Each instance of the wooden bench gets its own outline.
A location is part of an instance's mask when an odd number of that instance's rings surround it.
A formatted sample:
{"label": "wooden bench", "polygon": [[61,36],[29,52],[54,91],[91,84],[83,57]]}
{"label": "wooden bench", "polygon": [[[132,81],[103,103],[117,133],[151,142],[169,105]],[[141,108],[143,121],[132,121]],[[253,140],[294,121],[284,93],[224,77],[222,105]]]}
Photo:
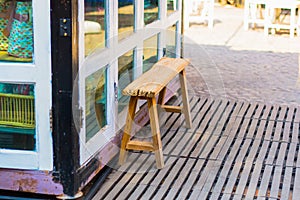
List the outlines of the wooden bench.
{"label": "wooden bench", "polygon": [[[169,112],[184,113],[187,128],[191,128],[191,120],[186,81],[185,67],[190,63],[182,58],[166,58],[164,57],[157,62],[153,67],[131,83],[122,91],[123,94],[130,96],[128,111],[125,128],[121,144],[119,162],[121,165],[125,162],[127,154],[127,150],[136,150],[151,151],[155,153],[156,163],[158,169],[163,168],[164,166],[164,162],[162,150],[162,145],[160,133],[157,106],[158,103],[165,111]],[[138,99],[146,100],[148,105],[149,114],[152,137],[152,142],[131,140],[131,131],[134,120],[136,109]],[[177,76],[178,74],[179,76],[182,94],[183,107],[177,106],[164,105],[164,99],[166,92],[166,88],[169,82]],[[158,99],[156,100],[157,95]]]}

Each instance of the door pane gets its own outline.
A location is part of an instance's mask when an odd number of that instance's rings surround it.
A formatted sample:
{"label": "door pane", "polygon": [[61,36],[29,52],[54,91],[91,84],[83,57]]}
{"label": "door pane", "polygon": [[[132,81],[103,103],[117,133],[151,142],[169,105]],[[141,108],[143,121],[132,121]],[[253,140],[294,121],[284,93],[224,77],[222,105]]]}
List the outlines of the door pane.
{"label": "door pane", "polygon": [[87,56],[91,53],[97,48],[104,48],[106,45],[106,0],[85,0],[85,14],[84,23],[85,45],[85,56]]}
{"label": "door pane", "polygon": [[145,0],[144,3],[144,19],[145,25],[149,24],[159,19],[159,9],[158,4],[159,6],[159,0]]}
{"label": "door pane", "polygon": [[176,58],[176,47],[177,31],[176,33],[177,27],[175,23],[174,25],[168,28],[167,30],[166,45],[166,57]]}
{"label": "door pane", "polygon": [[32,7],[32,1],[0,1],[0,13],[2,14],[0,18],[0,60],[8,62],[32,62],[33,50],[33,30]]}
{"label": "door pane", "polygon": [[102,68],[86,78],[85,83],[86,84],[85,91],[86,111],[85,115],[86,123],[86,142],[89,140],[100,131],[100,129],[107,125],[107,89],[107,72],[106,68]]}
{"label": "door pane", "polygon": [[178,4],[178,0],[167,0],[167,14],[169,15],[178,9],[178,6],[177,8]]}
{"label": "door pane", "polygon": [[143,57],[143,72],[145,72],[149,70],[158,60],[158,35],[156,35],[152,37],[148,39],[147,38],[144,42]]}
{"label": "door pane", "polygon": [[36,138],[35,125],[35,114],[34,91],[34,84],[2,83],[0,83],[0,148],[10,149],[27,150],[35,150],[35,142]]}
{"label": "door pane", "polygon": [[119,90],[118,111],[119,113],[123,111],[123,110],[128,104],[129,100],[129,96],[126,96],[122,95],[122,92],[125,87],[131,82],[134,80],[134,50],[132,50],[124,54],[120,57],[118,59],[118,80]]}
{"label": "door pane", "polygon": [[118,26],[119,40],[126,38],[126,37],[134,32],[134,0],[119,0],[118,3]]}

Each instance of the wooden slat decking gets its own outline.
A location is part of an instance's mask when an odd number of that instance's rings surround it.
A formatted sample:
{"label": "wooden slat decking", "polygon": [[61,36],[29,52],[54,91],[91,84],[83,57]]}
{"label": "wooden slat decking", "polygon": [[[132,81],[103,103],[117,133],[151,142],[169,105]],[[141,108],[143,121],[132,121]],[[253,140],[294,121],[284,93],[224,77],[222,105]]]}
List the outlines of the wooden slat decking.
{"label": "wooden slat decking", "polygon": [[95,200],[104,199],[215,199],[245,199],[249,200],[256,199],[291,199],[296,200],[300,198],[300,151],[299,147],[300,131],[300,107],[292,107],[277,105],[266,105],[258,103],[237,102],[220,99],[210,99],[193,97],[190,101],[193,129],[184,128],[184,117],[179,113],[165,114],[160,118],[164,157],[166,164],[162,170],[156,170],[154,154],[143,152],[131,152],[126,163],[111,173],[94,198]]}

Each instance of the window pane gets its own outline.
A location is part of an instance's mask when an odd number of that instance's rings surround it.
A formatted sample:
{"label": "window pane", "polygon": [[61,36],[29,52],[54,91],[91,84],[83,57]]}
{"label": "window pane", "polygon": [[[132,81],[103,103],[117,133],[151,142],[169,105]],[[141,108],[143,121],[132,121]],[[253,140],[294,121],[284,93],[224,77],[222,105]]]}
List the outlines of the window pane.
{"label": "window pane", "polygon": [[158,20],[158,16],[159,10],[158,6],[159,2],[158,0],[145,0],[144,3],[144,19],[145,25],[149,24],[156,20]]}
{"label": "window pane", "polygon": [[85,14],[84,23],[85,45],[85,56],[88,56],[91,52],[97,48],[104,48],[106,45],[106,40],[105,42],[106,36],[106,11],[105,7],[106,3],[106,0],[85,0]]}
{"label": "window pane", "polygon": [[178,0],[167,0],[167,11],[168,15],[169,15],[178,9],[177,5],[178,7]]}
{"label": "window pane", "polygon": [[0,83],[0,148],[10,149],[27,150],[35,150],[35,142],[36,138],[35,125],[34,86],[33,84],[24,84]]}
{"label": "window pane", "polygon": [[119,57],[118,60],[118,73],[119,93],[118,110],[119,114],[128,104],[129,100],[129,96],[126,96],[122,95],[122,92],[125,87],[131,82],[133,81],[134,77],[134,70],[133,72],[134,66],[134,51],[132,50]]}
{"label": "window pane", "polygon": [[134,0],[119,0],[118,3],[118,26],[119,40],[124,38],[133,33],[134,29]]}
{"label": "window pane", "polygon": [[166,57],[176,58],[176,39],[177,34],[176,32],[177,28],[175,27],[177,27],[174,23],[174,25],[168,28],[167,30],[166,45]]}
{"label": "window pane", "polygon": [[86,106],[86,142],[99,132],[101,128],[103,128],[106,124],[107,126],[107,114],[106,116],[107,108],[107,72],[106,68],[102,68],[86,78],[85,96]]}
{"label": "window pane", "polygon": [[2,14],[0,18],[0,60],[8,62],[32,62],[33,50],[33,30],[32,7],[32,1],[0,1],[0,11]]}
{"label": "window pane", "polygon": [[143,58],[143,72],[145,72],[149,70],[158,60],[158,35],[156,35],[144,41]]}

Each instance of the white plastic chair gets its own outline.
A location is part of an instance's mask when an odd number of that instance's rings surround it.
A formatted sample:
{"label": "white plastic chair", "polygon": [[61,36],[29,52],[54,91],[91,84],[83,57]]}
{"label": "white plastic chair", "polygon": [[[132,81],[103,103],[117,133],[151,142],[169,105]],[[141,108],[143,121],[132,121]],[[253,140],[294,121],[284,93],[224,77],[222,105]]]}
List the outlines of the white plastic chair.
{"label": "white plastic chair", "polygon": [[[289,29],[291,38],[294,37],[295,32],[295,28],[297,31],[297,35],[300,35],[300,27],[299,13],[298,16],[298,20],[296,19],[297,17],[296,9],[300,7],[300,1],[296,0],[268,0],[266,7],[267,14],[265,26],[264,31],[265,35],[269,35],[269,29]],[[276,18],[278,18],[280,13],[275,12],[279,9],[286,9],[290,10],[289,23],[287,24],[282,23],[281,21]]]}
{"label": "white plastic chair", "polygon": [[[185,5],[187,9],[185,10],[186,14],[186,18],[185,23],[187,24],[189,24],[190,20],[190,16],[191,14],[195,14],[200,15],[199,18],[196,18],[200,21],[207,21],[208,26],[209,28],[213,28],[214,22],[214,0],[185,0]],[[202,8],[199,14],[199,7],[201,7]],[[184,27],[188,27],[188,25],[187,26]]]}
{"label": "white plastic chair", "polygon": [[247,30],[249,29],[249,25],[252,25],[253,27],[254,28],[256,24],[260,24],[264,25],[265,23],[266,10],[263,10],[262,7],[266,5],[266,1],[268,0],[245,0],[244,9],[244,29]]}

